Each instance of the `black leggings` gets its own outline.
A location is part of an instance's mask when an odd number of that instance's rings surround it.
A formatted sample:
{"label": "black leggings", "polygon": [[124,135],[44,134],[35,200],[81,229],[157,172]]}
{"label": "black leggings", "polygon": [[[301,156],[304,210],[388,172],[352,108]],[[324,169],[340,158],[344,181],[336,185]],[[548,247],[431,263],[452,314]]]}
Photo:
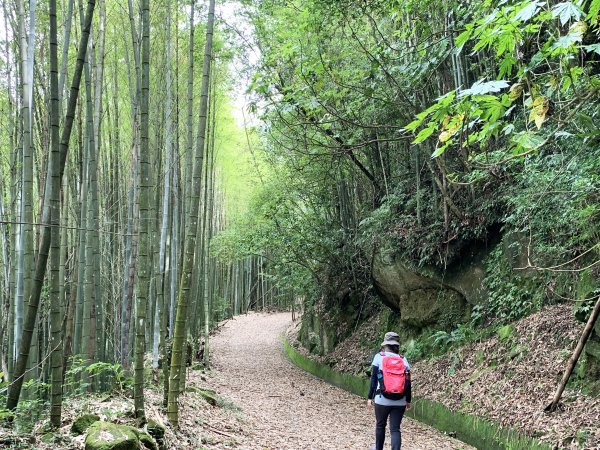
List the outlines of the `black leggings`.
{"label": "black leggings", "polygon": [[406,407],[407,406],[386,406],[375,404],[376,428],[376,450],[383,450],[385,435],[385,430],[388,417],[389,416],[391,440],[391,450],[400,450],[401,446],[401,437],[400,426]]}

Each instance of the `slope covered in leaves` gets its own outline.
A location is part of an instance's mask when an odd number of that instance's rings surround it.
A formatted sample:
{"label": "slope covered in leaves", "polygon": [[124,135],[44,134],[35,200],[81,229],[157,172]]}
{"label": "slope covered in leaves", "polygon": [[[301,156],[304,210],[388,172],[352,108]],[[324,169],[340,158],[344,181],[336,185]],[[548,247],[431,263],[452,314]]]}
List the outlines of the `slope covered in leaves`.
{"label": "slope covered in leaves", "polygon": [[[600,398],[584,395],[577,382],[569,385],[563,396],[560,410],[552,414],[544,413],[544,407],[550,402],[572,350],[581,332],[582,325],[573,318],[570,305],[559,305],[550,307],[512,324],[500,328],[490,336],[451,350],[441,356],[415,362],[413,366],[414,398],[425,398],[442,403],[453,410],[484,417],[504,426],[508,426],[562,449],[596,448],[600,447]],[[361,372],[369,362],[381,336],[378,330],[384,330],[384,315],[380,314],[364,324],[324,359],[337,370],[356,374]]]}

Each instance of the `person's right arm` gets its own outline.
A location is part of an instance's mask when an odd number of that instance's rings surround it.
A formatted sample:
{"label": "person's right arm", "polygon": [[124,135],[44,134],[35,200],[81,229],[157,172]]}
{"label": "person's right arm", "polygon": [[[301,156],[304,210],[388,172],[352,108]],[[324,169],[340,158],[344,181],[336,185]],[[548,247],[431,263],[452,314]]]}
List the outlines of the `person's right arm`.
{"label": "person's right arm", "polygon": [[374,364],[371,368],[371,376],[367,404],[368,407],[371,408],[373,407],[373,398],[374,398],[378,383],[378,375],[379,367],[375,365]]}
{"label": "person's right arm", "polygon": [[375,365],[374,364],[371,368],[371,373],[370,386],[369,390],[368,397],[369,400],[373,400],[377,388],[378,380],[378,375],[379,367]]}
{"label": "person's right arm", "polygon": [[379,366],[381,357],[379,353],[374,356],[372,363],[371,372],[370,385],[368,395],[367,406],[372,407],[373,400],[378,386],[378,380]]}

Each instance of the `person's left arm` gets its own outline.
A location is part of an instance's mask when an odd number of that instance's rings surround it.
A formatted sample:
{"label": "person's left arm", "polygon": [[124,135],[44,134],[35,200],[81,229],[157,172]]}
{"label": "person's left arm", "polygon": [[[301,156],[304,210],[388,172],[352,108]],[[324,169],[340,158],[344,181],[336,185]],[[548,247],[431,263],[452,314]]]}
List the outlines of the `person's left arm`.
{"label": "person's left arm", "polygon": [[411,377],[410,366],[406,358],[404,358],[404,360],[407,372],[407,375],[405,383],[405,394],[407,405],[407,409],[410,409],[410,405],[412,400],[412,386]]}

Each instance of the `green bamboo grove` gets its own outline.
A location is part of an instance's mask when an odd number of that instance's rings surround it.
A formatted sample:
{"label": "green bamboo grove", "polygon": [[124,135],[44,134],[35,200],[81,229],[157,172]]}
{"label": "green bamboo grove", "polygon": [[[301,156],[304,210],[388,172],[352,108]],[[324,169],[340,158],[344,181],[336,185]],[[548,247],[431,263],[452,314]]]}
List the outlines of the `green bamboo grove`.
{"label": "green bamboo grove", "polygon": [[[137,419],[146,421],[148,389],[152,383],[162,393],[163,411],[174,428],[179,424],[179,396],[185,389],[190,357],[205,368],[211,365],[210,333],[220,321],[253,310],[289,309],[302,311],[301,337],[309,349],[323,355],[386,306],[398,314],[413,294],[428,307],[451,312],[438,320],[417,318],[405,328],[415,359],[431,356],[433,332],[450,342],[482,327],[506,324],[556,303],[569,302],[582,321],[591,314],[599,294],[600,166],[600,0],[368,0],[47,0],[1,0],[0,47],[0,380],[0,417],[17,417],[20,410],[61,425],[61,406],[71,397],[120,389],[132,398]],[[597,355],[587,351],[581,377],[598,380],[600,338],[597,326],[590,338]],[[398,293],[391,268],[428,286]]]}
{"label": "green bamboo grove", "polygon": [[173,0],[166,3],[100,0],[51,0],[47,3],[3,1],[0,134],[0,233],[2,270],[0,276],[0,398],[9,412],[19,408],[23,401],[49,406],[36,410],[40,420],[49,412],[52,427],[61,426],[61,407],[65,397],[114,389],[116,372],[132,378],[136,417],[145,421],[144,391],[152,381],[163,385],[171,423],[177,427],[177,397],[185,388],[187,346],[202,351],[201,363],[210,366],[209,334],[216,323],[235,314],[283,305],[260,257],[218,258],[211,249],[212,238],[226,226],[231,212],[243,208],[234,188],[228,188],[224,180],[236,175],[233,161],[249,161],[245,132],[233,117],[230,72],[238,46],[222,23],[215,24],[215,2],[199,4]]}

